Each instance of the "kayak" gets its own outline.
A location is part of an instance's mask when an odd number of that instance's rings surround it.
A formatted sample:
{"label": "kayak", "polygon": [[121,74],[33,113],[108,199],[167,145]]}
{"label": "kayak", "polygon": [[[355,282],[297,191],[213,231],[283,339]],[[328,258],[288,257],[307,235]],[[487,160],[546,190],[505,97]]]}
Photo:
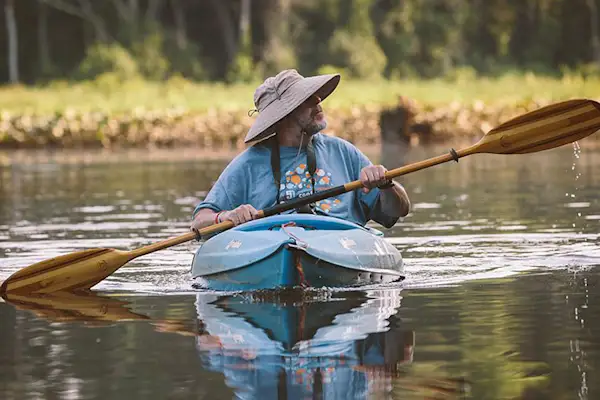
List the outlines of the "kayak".
{"label": "kayak", "polygon": [[388,283],[404,279],[402,257],[398,249],[386,241],[382,232],[370,227],[365,227],[338,218],[309,214],[285,214],[263,218],[243,224],[208,238],[196,251],[192,263],[192,274],[196,287],[222,291],[245,291],[303,286],[308,287],[348,287],[379,283]]}

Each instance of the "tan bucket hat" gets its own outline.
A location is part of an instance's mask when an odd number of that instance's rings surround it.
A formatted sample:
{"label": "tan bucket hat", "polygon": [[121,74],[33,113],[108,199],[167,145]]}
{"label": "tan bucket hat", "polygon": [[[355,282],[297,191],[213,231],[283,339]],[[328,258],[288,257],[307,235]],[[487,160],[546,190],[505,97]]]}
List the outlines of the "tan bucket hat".
{"label": "tan bucket hat", "polygon": [[288,69],[279,73],[274,77],[267,78],[256,90],[254,94],[254,102],[258,116],[245,137],[245,143],[261,141],[273,135],[276,124],[287,116],[305,101],[315,94],[323,100],[335,90],[341,78],[339,74],[332,74],[304,77],[294,69]]}

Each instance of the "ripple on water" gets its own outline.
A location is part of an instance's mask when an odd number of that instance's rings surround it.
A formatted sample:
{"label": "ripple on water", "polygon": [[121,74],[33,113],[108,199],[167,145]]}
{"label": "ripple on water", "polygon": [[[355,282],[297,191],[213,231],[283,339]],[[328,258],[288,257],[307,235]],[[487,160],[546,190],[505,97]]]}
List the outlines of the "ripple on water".
{"label": "ripple on water", "polygon": [[404,285],[411,286],[448,285],[470,280],[505,277],[536,269],[540,271],[566,269],[573,265],[594,267],[600,265],[600,249],[597,245],[598,235],[581,235],[572,233],[548,234],[532,233],[526,234],[522,233],[516,234],[506,233],[502,234],[430,236],[426,237],[395,237],[388,240],[400,249],[404,257],[407,277]]}
{"label": "ripple on water", "polygon": [[[387,239],[403,253],[406,279],[400,284],[404,287],[441,286],[455,285],[465,281],[506,277],[534,270],[543,271],[600,265],[600,248],[597,244],[599,234],[552,233],[514,233],[443,235],[419,237],[391,237]],[[194,253],[199,245],[194,241],[137,258],[97,286],[100,290],[121,290],[144,293],[175,293],[193,290],[189,272]],[[0,259],[0,279],[5,279],[10,274],[23,267],[58,255],[90,248],[105,248],[132,249],[174,236],[163,230],[155,235],[146,234],[142,237],[90,239],[7,241],[0,242],[0,251],[5,252],[5,257]],[[173,229],[173,235],[184,231]]]}
{"label": "ripple on water", "polygon": [[89,213],[105,213],[110,212],[115,210],[115,206],[86,206],[84,207],[78,207],[73,209],[74,212]]}

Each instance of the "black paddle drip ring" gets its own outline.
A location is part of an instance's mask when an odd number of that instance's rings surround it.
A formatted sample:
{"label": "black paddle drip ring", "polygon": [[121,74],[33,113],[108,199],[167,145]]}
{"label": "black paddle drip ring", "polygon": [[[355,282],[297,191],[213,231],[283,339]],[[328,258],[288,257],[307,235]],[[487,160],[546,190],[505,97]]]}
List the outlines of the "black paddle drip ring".
{"label": "black paddle drip ring", "polygon": [[452,148],[450,150],[450,154],[454,160],[455,161],[458,163],[460,158],[458,154],[455,150],[456,149]]}
{"label": "black paddle drip ring", "polygon": [[192,230],[196,235],[195,239],[199,242],[200,240],[201,242],[202,237],[198,229],[194,228],[192,228]]}

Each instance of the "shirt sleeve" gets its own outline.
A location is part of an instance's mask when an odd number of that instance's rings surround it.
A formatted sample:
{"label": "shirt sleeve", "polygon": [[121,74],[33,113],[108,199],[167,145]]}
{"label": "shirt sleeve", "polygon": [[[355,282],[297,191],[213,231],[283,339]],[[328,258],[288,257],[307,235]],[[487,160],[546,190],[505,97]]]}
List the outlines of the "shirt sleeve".
{"label": "shirt sleeve", "polygon": [[[372,220],[380,224],[386,228],[390,228],[393,227],[399,218],[388,215],[383,210],[381,199],[381,190],[377,188],[373,188],[370,192],[365,194],[360,188],[358,191],[358,197],[359,201],[367,220]],[[357,179],[360,179],[360,172],[364,167],[372,165],[372,162],[358,149],[356,149],[356,153],[358,160],[357,164],[359,167],[357,173]]]}
{"label": "shirt sleeve", "polygon": [[198,204],[192,214],[193,219],[201,209],[210,209],[216,212],[231,210],[240,205],[236,203],[236,199],[243,198],[245,188],[244,181],[244,159],[238,156],[228,164],[210,190],[205,199]]}
{"label": "shirt sleeve", "polygon": [[210,209],[216,212],[233,209],[232,203],[222,181],[228,178],[225,176],[221,176],[213,186],[210,190],[205,199],[197,205],[193,212],[192,217],[193,219],[201,209]]}

